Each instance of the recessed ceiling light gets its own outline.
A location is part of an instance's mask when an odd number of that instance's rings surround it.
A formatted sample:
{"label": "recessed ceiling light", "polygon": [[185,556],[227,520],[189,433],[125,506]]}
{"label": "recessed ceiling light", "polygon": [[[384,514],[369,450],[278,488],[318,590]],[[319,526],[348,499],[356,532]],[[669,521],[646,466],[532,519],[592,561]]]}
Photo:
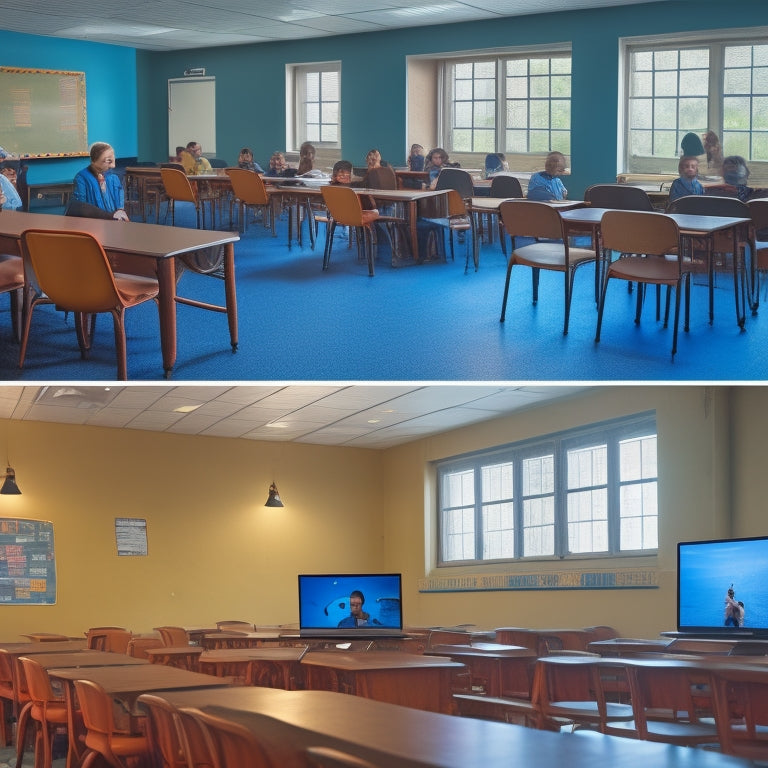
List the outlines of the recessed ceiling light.
{"label": "recessed ceiling light", "polygon": [[367,423],[371,424],[375,424],[380,422],[382,420],[378,419],[369,419]]}
{"label": "recessed ceiling light", "polygon": [[272,422],[264,425],[269,428],[284,429],[288,428],[288,423],[284,422]]}
{"label": "recessed ceiling light", "polygon": [[198,409],[202,405],[185,405],[174,409],[174,412],[183,413],[189,413],[194,411]]}

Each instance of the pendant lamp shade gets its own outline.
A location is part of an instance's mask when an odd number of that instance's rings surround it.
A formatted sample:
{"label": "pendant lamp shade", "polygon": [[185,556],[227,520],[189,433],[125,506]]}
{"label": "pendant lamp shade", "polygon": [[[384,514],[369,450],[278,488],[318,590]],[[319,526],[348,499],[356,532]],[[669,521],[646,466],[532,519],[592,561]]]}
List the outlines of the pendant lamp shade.
{"label": "pendant lamp shade", "polygon": [[277,487],[273,481],[269,487],[269,493],[268,498],[264,506],[269,507],[285,507],[280,497]]}

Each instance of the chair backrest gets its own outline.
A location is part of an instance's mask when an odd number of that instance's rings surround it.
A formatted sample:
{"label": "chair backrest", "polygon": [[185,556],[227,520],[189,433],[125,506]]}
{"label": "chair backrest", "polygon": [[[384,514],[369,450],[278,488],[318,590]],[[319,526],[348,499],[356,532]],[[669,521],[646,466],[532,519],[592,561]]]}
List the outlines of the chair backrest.
{"label": "chair backrest", "polygon": [[340,225],[358,227],[362,226],[362,207],[357,193],[351,188],[338,185],[326,185],[321,188],[322,197],[333,219]]}
{"label": "chair backrest", "polygon": [[465,202],[458,191],[451,189],[447,191],[448,205],[448,216],[450,217],[466,215],[467,211]]}
{"label": "chair backrest", "polygon": [[111,652],[126,653],[132,635],[130,631],[124,628],[114,627],[95,627],[89,629],[86,635],[87,645],[89,649],[99,650]]}
{"label": "chair backrest", "polygon": [[214,758],[202,723],[195,715],[198,710],[179,708],[176,713],[178,718],[179,732],[183,750],[188,768],[214,768]]}
{"label": "chair backrest", "polygon": [[619,252],[650,255],[665,255],[677,249],[679,244],[679,231],[676,222],[665,214],[617,210],[609,210],[604,213],[601,220],[603,248]]}
{"label": "chair backrest", "polygon": [[25,258],[25,266],[30,265],[34,275],[27,274],[28,278],[57,305],[66,310],[82,312],[98,312],[109,311],[122,303],[116,287],[113,272],[103,247],[93,235],[83,232],[44,230],[27,230],[22,235],[22,247]]}
{"label": "chair backrest", "polygon": [[305,754],[308,764],[312,768],[378,768],[375,764],[368,761],[345,752],[328,747],[316,746],[318,747],[306,747]]}
{"label": "chair backrest", "polygon": [[167,196],[177,201],[197,203],[198,198],[195,186],[191,184],[184,171],[176,168],[171,168],[161,167],[161,178]]}
{"label": "chair backrest", "polygon": [[513,176],[504,174],[500,174],[492,178],[490,190],[490,196],[496,198],[523,198],[522,188],[519,179]]}
{"label": "chair backrest", "polygon": [[55,694],[52,687],[51,682],[46,669],[31,657],[19,657],[18,661],[23,673],[27,690],[32,700],[37,703],[42,704],[53,701],[63,701],[63,697]]}
{"label": "chair backrest", "polygon": [[438,176],[435,188],[439,190],[452,189],[456,190],[462,198],[467,199],[471,198],[474,194],[474,186],[472,178],[468,171],[456,168],[447,167],[443,167]]}
{"label": "chair backrest", "polygon": [[235,196],[247,205],[264,205],[268,204],[269,200],[265,185],[261,177],[254,171],[238,168],[227,168],[226,172],[230,179]]}
{"label": "chair backrest", "polygon": [[393,169],[389,166],[382,166],[368,170],[364,178],[366,186],[372,189],[376,189],[393,190],[398,188],[397,178]]}
{"label": "chair backrest", "polygon": [[198,723],[204,735],[210,754],[213,759],[213,768],[276,768],[263,745],[251,731],[241,724],[195,708],[182,708],[181,712]]}
{"label": "chair backrest", "polygon": [[747,204],[736,198],[701,195],[689,195],[677,199],[671,202],[667,208],[668,213],[751,218],[750,210]]}
{"label": "chair backrest", "polygon": [[87,730],[102,736],[110,737],[114,731],[113,700],[98,683],[88,680],[74,680],[74,686],[85,726]]}
{"label": "chair backrest", "polygon": [[127,655],[137,658],[150,658],[146,651],[162,647],[163,643],[161,639],[148,637],[132,637],[128,642],[126,650]]}
{"label": "chair backrest", "polygon": [[173,626],[164,626],[155,628],[161,637],[162,645],[169,647],[183,646],[189,644],[189,637],[187,632],[183,627]]}
{"label": "chair backrest", "polygon": [[161,697],[156,695],[147,693],[139,696],[137,702],[147,713],[147,733],[151,752],[160,758],[157,764],[167,768],[187,768],[187,759],[182,738],[180,717],[177,708]]}
{"label": "chair backrest", "polygon": [[563,227],[562,220],[556,209],[546,203],[524,200],[509,200],[501,203],[499,209],[501,218],[507,233],[511,236],[533,237],[549,239],[561,239],[563,235]]}
{"label": "chair backrest", "polygon": [[593,207],[623,210],[646,211],[653,211],[652,203],[647,193],[642,188],[621,184],[596,184],[587,188],[584,194],[584,200]]}
{"label": "chair backrest", "polygon": [[768,240],[768,199],[755,199],[748,201],[747,204],[755,231],[756,240],[764,242]]}

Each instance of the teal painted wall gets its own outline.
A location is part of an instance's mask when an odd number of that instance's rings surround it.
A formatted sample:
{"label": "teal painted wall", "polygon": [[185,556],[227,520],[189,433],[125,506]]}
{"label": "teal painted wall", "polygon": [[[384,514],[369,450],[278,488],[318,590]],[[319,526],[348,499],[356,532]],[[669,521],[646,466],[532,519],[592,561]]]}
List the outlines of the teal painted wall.
{"label": "teal painted wall", "polygon": [[[105,141],[114,146],[117,157],[135,157],[138,151],[136,52],[131,48],[13,33],[0,30],[0,65],[78,71],[86,72],[86,95],[89,143]],[[69,179],[89,161],[84,158],[29,160],[28,180],[32,182]]]}
{"label": "teal painted wall", "polygon": [[[94,44],[0,32],[2,64],[85,70],[88,90],[89,139],[113,142],[120,157],[136,155],[143,160],[163,160],[167,154],[167,79],[181,76],[189,67],[203,67],[217,82],[217,155],[235,163],[240,146],[251,145],[259,162],[265,162],[274,149],[285,149],[285,64],[335,60],[342,62],[342,143],[344,156],[359,163],[372,145],[380,148],[384,157],[400,162],[406,150],[405,119],[406,56],[493,47],[571,42],[573,51],[572,174],[568,183],[571,198],[579,197],[590,183],[613,181],[617,172],[618,40],[625,36],[768,25],[768,4],[763,0],[742,0],[734,4],[713,0],[670,0],[596,10],[522,16],[479,22],[417,28],[289,42],[158,53]],[[64,160],[31,170],[31,178],[63,176]]]}

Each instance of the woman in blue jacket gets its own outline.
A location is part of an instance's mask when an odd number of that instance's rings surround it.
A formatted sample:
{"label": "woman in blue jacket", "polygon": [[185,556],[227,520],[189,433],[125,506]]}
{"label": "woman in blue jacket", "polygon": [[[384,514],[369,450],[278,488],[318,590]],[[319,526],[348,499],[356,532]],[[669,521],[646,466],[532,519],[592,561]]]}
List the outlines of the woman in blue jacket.
{"label": "woman in blue jacket", "polygon": [[120,178],[111,171],[115,165],[115,156],[113,148],[108,143],[96,142],[90,149],[91,164],[79,172],[74,179],[73,198],[78,201],[93,205],[111,214],[114,219],[127,221],[128,217],[124,209],[124,191]]}

